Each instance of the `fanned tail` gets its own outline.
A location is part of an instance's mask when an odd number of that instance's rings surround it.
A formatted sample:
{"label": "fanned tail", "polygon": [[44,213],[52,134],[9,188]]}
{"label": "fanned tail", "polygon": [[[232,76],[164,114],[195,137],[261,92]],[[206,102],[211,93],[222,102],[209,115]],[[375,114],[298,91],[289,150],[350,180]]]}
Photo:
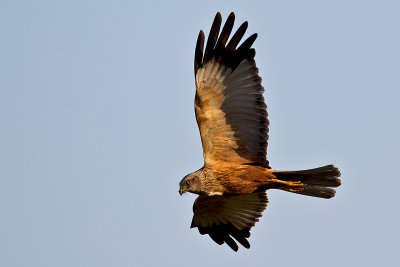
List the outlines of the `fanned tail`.
{"label": "fanned tail", "polygon": [[341,185],[341,180],[337,177],[340,177],[341,173],[337,168],[332,165],[328,165],[326,166],[313,169],[296,171],[277,171],[273,173],[276,177],[276,184],[275,188],[286,191],[315,197],[326,198],[331,198],[335,196],[336,191],[331,187],[337,187]]}

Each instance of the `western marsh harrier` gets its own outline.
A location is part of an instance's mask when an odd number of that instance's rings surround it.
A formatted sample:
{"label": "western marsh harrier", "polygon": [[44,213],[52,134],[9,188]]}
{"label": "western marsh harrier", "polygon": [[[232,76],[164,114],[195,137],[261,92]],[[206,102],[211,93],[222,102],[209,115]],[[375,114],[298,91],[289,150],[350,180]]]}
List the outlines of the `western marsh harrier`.
{"label": "western marsh harrier", "polygon": [[217,13],[211,28],[204,53],[204,34],[201,30],[196,43],[194,67],[196,89],[195,100],[195,113],[201,136],[204,158],[204,167],[186,176],[181,180],[179,193],[191,192],[199,195],[194,203],[193,210],[194,214],[191,227],[197,227],[201,234],[208,234],[216,243],[229,245],[235,252],[239,249],[235,240],[247,248],[251,247],[248,241],[251,229],[262,215],[268,203],[266,189],[278,189],[299,194],[329,199],[335,195],[335,190],[331,188],[341,185],[339,169],[331,165],[309,170],[293,171],[282,171],[271,169],[267,160],[268,126],[267,111],[263,96],[264,89],[254,60],[255,50],[251,47],[258,34],[252,34],[237,48],[247,28],[247,22],[243,23],[228,41],[235,19],[234,13],[230,14],[220,33],[221,15]]}

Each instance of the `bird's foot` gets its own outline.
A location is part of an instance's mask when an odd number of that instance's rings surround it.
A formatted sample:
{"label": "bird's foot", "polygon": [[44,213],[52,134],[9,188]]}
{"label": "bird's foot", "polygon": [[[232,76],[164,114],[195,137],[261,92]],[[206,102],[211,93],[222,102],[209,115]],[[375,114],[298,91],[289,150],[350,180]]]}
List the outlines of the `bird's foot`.
{"label": "bird's foot", "polygon": [[[290,186],[296,187],[300,187],[304,185],[301,181],[285,181],[277,179],[270,179],[274,182],[287,185]],[[295,190],[294,188],[293,190]],[[301,191],[300,189],[299,191]]]}

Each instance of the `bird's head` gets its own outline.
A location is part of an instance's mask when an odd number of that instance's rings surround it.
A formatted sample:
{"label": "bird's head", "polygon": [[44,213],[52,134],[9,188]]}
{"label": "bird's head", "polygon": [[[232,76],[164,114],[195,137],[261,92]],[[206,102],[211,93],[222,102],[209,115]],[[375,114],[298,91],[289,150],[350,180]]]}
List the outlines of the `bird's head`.
{"label": "bird's head", "polygon": [[184,193],[189,192],[193,193],[200,194],[203,192],[201,191],[202,185],[202,180],[203,174],[200,170],[193,173],[187,175],[181,180],[180,185],[179,194],[181,195]]}

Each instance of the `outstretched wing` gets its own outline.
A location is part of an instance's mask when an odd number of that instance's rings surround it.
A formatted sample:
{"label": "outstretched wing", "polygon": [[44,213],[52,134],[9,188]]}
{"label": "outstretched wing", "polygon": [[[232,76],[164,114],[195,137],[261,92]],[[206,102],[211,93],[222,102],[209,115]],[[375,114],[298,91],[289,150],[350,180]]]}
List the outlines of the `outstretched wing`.
{"label": "outstretched wing", "polygon": [[193,207],[194,216],[192,221],[191,228],[197,227],[201,235],[208,234],[217,244],[221,245],[225,243],[235,251],[239,250],[235,240],[245,247],[250,249],[250,245],[247,239],[250,235],[250,230],[255,224],[261,216],[267,205],[268,201],[265,191],[245,195],[223,196],[199,196],[195,201]]}
{"label": "outstretched wing", "polygon": [[205,50],[203,55],[204,33],[200,31],[196,46],[194,63],[196,87],[195,105],[196,117],[202,141],[205,165],[215,165],[223,162],[258,165],[269,167],[266,158],[266,152],[268,137],[268,123],[266,107],[263,96],[264,89],[261,84],[261,79],[258,75],[258,69],[254,61],[255,51],[251,47],[258,34],[252,35],[236,49],[247,28],[247,22],[243,22],[226,46],[226,44],[234,24],[234,13],[230,14],[220,34],[219,30],[221,25],[221,14],[217,13],[210,31]]}

